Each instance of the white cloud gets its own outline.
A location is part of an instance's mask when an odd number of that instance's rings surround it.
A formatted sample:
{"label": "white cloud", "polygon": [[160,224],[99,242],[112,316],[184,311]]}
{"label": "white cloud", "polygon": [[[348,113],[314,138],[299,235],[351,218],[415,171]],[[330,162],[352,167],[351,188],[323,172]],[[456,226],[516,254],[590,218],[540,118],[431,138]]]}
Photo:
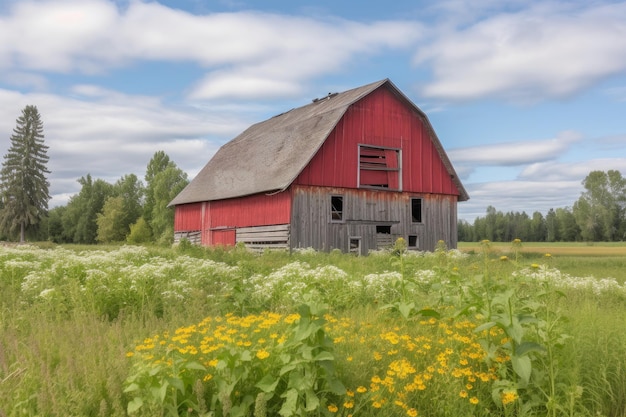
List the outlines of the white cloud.
{"label": "white cloud", "polygon": [[423,87],[423,94],[430,97],[449,99],[470,99],[488,96],[502,96],[510,99],[529,102],[548,97],[564,97],[575,93],[610,76],[626,71],[626,3],[604,4],[592,3],[585,5],[562,3],[550,3],[534,4],[520,11],[495,14],[465,26],[451,29],[446,28],[436,35],[433,42],[420,48],[415,57],[415,63],[431,63],[435,81]]}
{"label": "white cloud", "polygon": [[240,99],[244,98],[249,99],[292,97],[302,92],[302,88],[300,84],[294,81],[286,80],[271,79],[270,77],[264,78],[257,75],[247,75],[228,72],[210,74],[199,82],[190,95],[190,99],[208,99],[224,97],[235,99]]}
{"label": "white cloud", "polygon": [[108,55],[112,49],[111,38],[116,32],[117,10],[111,2],[89,0],[81,1],[64,0],[58,1],[40,2],[30,1],[16,2],[11,9],[12,13],[7,17],[0,17],[0,38],[4,39],[0,46],[0,66],[19,66],[23,68],[66,72],[77,69],[90,72],[99,70],[96,63]]}
{"label": "white cloud", "polygon": [[448,151],[449,158],[456,164],[478,166],[482,165],[501,166],[512,166],[523,165],[534,162],[551,160],[563,155],[571,146],[581,140],[581,136],[575,132],[566,131],[561,133],[555,138],[538,141],[529,141],[511,142],[452,149]]}
{"label": "white cloud", "polygon": [[[179,167],[193,177],[214,154],[220,143],[233,137],[249,125],[250,121],[237,118],[236,114],[217,108],[206,112],[190,107],[177,109],[169,108],[154,98],[126,95],[81,85],[74,90],[87,94],[89,99],[65,98],[47,94],[22,94],[0,89],[0,108],[14,109],[14,117],[0,119],[0,137],[9,138],[22,108],[35,102],[42,117],[46,144],[48,148],[52,203],[65,200],[67,196],[81,189],[75,180],[89,173],[94,177],[113,182],[123,175],[133,173],[142,177],[148,162],[156,150],[164,150]],[[9,145],[7,140],[0,151],[3,155]]]}
{"label": "white cloud", "polygon": [[503,213],[510,212],[526,212],[530,217],[536,210],[545,215],[550,208],[554,209],[567,206],[571,207],[579,197],[582,190],[580,179],[575,180],[551,181],[497,181],[486,183],[465,184],[471,199],[466,202],[459,203],[459,218],[472,222],[477,217],[484,217],[488,206],[492,206]]}
{"label": "white cloud", "polygon": [[371,23],[360,23],[339,19],[321,20],[305,17],[256,12],[219,13],[196,15],[152,2],[133,1],[123,10],[105,0],[65,0],[41,2],[31,0],[15,3],[10,14],[0,18],[0,68],[22,67],[27,69],[69,73],[74,72],[89,73],[102,72],[115,67],[146,60],[189,62],[207,69],[207,75],[190,94],[192,98],[243,97],[256,98],[269,95],[291,96],[301,91],[301,81],[339,70],[356,55],[371,55],[385,48],[402,48],[410,46],[422,33],[421,24],[407,21],[382,21]]}
{"label": "white cloud", "polygon": [[553,181],[576,180],[580,183],[591,171],[604,171],[615,170],[622,171],[626,176],[626,158],[603,158],[601,159],[595,159],[573,163],[556,163],[558,162],[540,163],[542,162],[532,164],[522,170],[519,177],[520,179],[528,181]]}

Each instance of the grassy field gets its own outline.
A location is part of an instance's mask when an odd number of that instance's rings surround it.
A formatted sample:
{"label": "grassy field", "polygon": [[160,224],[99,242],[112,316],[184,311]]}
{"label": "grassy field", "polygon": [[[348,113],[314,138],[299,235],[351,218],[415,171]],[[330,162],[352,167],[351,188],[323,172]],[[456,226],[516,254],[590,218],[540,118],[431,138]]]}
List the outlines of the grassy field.
{"label": "grassy field", "polygon": [[183,245],[177,248],[17,246],[0,248],[0,416],[257,416],[478,416],[592,416],[623,417],[626,413],[626,292],[623,276],[624,262],[621,255],[559,255],[559,245],[520,244],[460,245],[461,251],[441,247],[434,253],[407,253],[402,246],[365,257],[307,251],[254,255],[240,248],[211,250]]}
{"label": "grassy field", "polygon": [[[543,255],[548,252],[553,255],[576,256],[626,256],[626,242],[556,242],[552,243],[540,242],[523,242],[519,249],[522,253],[526,253]],[[462,251],[471,252],[469,251],[481,252],[481,242],[460,242],[457,247]],[[493,250],[506,253],[512,251],[512,246],[510,242],[491,242],[491,246]]]}
{"label": "grassy field", "polygon": [[[577,276],[593,276],[597,278],[615,278],[622,284],[626,279],[626,242],[594,242],[590,243],[576,242],[557,242],[553,243],[537,242],[523,242],[519,248],[514,249],[511,243],[492,242],[489,247],[496,253],[509,255],[516,250],[527,260],[541,260],[547,254],[553,255],[552,265],[563,272]],[[480,243],[472,242],[461,242],[458,246],[461,251],[468,253],[480,253],[482,248]]]}

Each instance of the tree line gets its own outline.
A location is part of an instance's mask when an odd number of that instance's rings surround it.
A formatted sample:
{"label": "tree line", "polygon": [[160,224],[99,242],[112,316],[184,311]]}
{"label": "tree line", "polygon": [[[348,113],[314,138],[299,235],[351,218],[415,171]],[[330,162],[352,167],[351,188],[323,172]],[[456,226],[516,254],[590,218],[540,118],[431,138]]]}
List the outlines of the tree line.
{"label": "tree line", "polygon": [[523,241],[551,242],[568,241],[626,241],[626,180],[617,169],[607,171],[591,171],[582,182],[584,190],[578,200],[570,207],[550,209],[545,216],[536,210],[531,216],[524,212],[500,212],[490,205],[486,211],[486,216],[476,218],[472,224],[462,220],[458,222],[458,241],[479,241],[485,239],[493,241],[507,242],[517,238]]}
{"label": "tree line", "polygon": [[101,179],[95,179],[89,174],[78,179],[81,189],[76,195],[72,196],[67,204],[48,210],[49,194],[47,147],[44,142],[43,122],[36,106],[28,105],[22,110],[10,139],[11,143],[0,170],[0,240],[48,240],[58,243],[78,243],[85,244],[127,241],[131,243],[155,242],[167,243],[172,241],[174,211],[167,205],[189,182],[186,174],[162,151],[157,151],[147,165],[144,184],[135,174],[124,175],[112,185]]}
{"label": "tree line", "polygon": [[146,242],[169,243],[173,240],[174,210],[167,205],[188,183],[187,174],[177,167],[165,152],[157,151],[147,165],[144,184],[135,174],[125,174],[113,184],[100,179],[93,179],[89,174],[79,179],[81,190],[75,195],[71,197],[67,205],[56,207],[49,211],[47,222],[47,240],[57,243],[105,243],[126,241],[130,243],[142,243]]}

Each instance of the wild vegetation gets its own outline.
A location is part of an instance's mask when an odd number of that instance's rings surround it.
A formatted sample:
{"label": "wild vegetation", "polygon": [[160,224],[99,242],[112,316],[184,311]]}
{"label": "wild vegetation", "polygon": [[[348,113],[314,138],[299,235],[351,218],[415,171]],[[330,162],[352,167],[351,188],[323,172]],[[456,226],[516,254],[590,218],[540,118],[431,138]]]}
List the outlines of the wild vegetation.
{"label": "wild vegetation", "polygon": [[[591,276],[562,272],[560,256],[529,253],[520,240],[496,251],[490,242],[482,242],[470,254],[440,246],[434,253],[407,252],[401,239],[394,248],[361,258],[337,253],[298,252],[253,254],[240,247],[205,249],[183,243],[175,249],[132,246],[112,247],[7,246],[0,248],[0,416],[58,415],[105,416],[203,415],[208,416],[349,416],[459,416],[622,416],[626,411],[626,287],[619,268],[605,267],[603,275]],[[578,257],[580,265],[600,257]]]}

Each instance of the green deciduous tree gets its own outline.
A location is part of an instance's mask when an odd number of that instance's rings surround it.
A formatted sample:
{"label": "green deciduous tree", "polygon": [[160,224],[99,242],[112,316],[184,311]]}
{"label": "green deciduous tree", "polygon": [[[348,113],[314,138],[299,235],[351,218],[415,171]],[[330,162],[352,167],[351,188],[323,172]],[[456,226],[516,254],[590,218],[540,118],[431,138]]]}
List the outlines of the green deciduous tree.
{"label": "green deciduous tree", "polygon": [[105,202],[109,197],[113,195],[113,186],[105,181],[100,179],[94,181],[89,173],[86,177],[81,177],[78,181],[82,186],[80,192],[72,197],[68,203],[62,219],[64,237],[68,242],[79,243],[95,243],[97,235],[97,215],[101,212]]}
{"label": "green deciduous tree", "polygon": [[111,196],[106,199],[101,212],[97,214],[97,240],[101,242],[117,242],[124,241],[129,233],[131,224],[135,223],[142,213],[142,205],[144,190],[143,184],[138,179],[135,174],[123,175],[113,186]]}
{"label": "green deciduous tree", "polygon": [[546,240],[546,221],[543,216],[539,211],[534,212],[531,220],[530,221],[530,231],[526,239],[530,241],[537,241],[537,242]]}
{"label": "green deciduous tree", "polygon": [[608,172],[598,171],[592,171],[582,182],[585,190],[574,205],[573,212],[577,224],[580,228],[583,239],[590,241],[611,241],[621,239],[625,236],[620,236],[624,229],[624,205],[626,201],[626,181],[618,170],[609,170]]}
{"label": "green deciduous tree", "polygon": [[174,209],[167,206],[174,198],[188,183],[187,174],[181,170],[172,162],[166,169],[155,176],[153,182],[153,186],[154,206],[152,212],[152,220],[150,225],[155,239],[161,242],[170,242],[173,240],[174,228]]}
{"label": "green deciduous tree", "polygon": [[43,124],[36,106],[28,105],[22,111],[21,116],[17,119],[13,134],[10,139],[11,145],[5,157],[0,174],[0,191],[2,206],[0,213],[0,229],[11,236],[19,229],[20,243],[25,240],[26,227],[37,224],[46,216],[50,197],[47,176],[50,172],[47,168],[48,157],[47,152],[48,148],[44,143]]}
{"label": "green deciduous tree", "polygon": [[187,174],[178,168],[174,162],[170,160],[169,156],[162,151],[157,151],[149,162],[147,166],[145,178],[146,182],[146,188],[144,210],[143,216],[150,228],[154,239],[160,242],[171,242],[173,239],[173,232],[174,210],[168,206],[169,202],[188,184]]}
{"label": "green deciduous tree", "polygon": [[63,221],[63,215],[66,210],[66,206],[59,206],[50,210],[48,214],[48,240],[49,240],[55,243],[69,243],[64,234]]}
{"label": "green deciduous tree", "polygon": [[135,224],[130,225],[130,232],[127,238],[127,242],[131,244],[138,244],[147,243],[152,240],[152,232],[149,226],[144,218],[140,217]]}
{"label": "green deciduous tree", "polygon": [[145,200],[143,212],[143,216],[148,224],[149,226],[152,221],[152,216],[155,205],[154,188],[154,182],[156,175],[165,170],[172,163],[168,155],[163,151],[157,151],[149,162],[146,169],[145,180],[146,185],[145,194]]}
{"label": "green deciduous tree", "polygon": [[121,177],[114,186],[114,195],[122,198],[123,204],[123,208],[125,216],[123,220],[124,226],[125,228],[129,229],[130,224],[133,224],[142,214],[145,189],[143,184],[135,174],[129,174]]}
{"label": "green deciduous tree", "polygon": [[97,238],[96,236],[97,241],[105,243],[124,241],[129,230],[129,226],[125,224],[125,219],[126,215],[124,209],[124,201],[122,197],[109,197],[105,202],[102,209],[102,212],[97,214]]}
{"label": "green deciduous tree", "polygon": [[568,242],[581,240],[580,229],[577,224],[574,216],[570,209],[566,207],[567,208],[556,208],[556,216],[558,231],[559,240]]}

